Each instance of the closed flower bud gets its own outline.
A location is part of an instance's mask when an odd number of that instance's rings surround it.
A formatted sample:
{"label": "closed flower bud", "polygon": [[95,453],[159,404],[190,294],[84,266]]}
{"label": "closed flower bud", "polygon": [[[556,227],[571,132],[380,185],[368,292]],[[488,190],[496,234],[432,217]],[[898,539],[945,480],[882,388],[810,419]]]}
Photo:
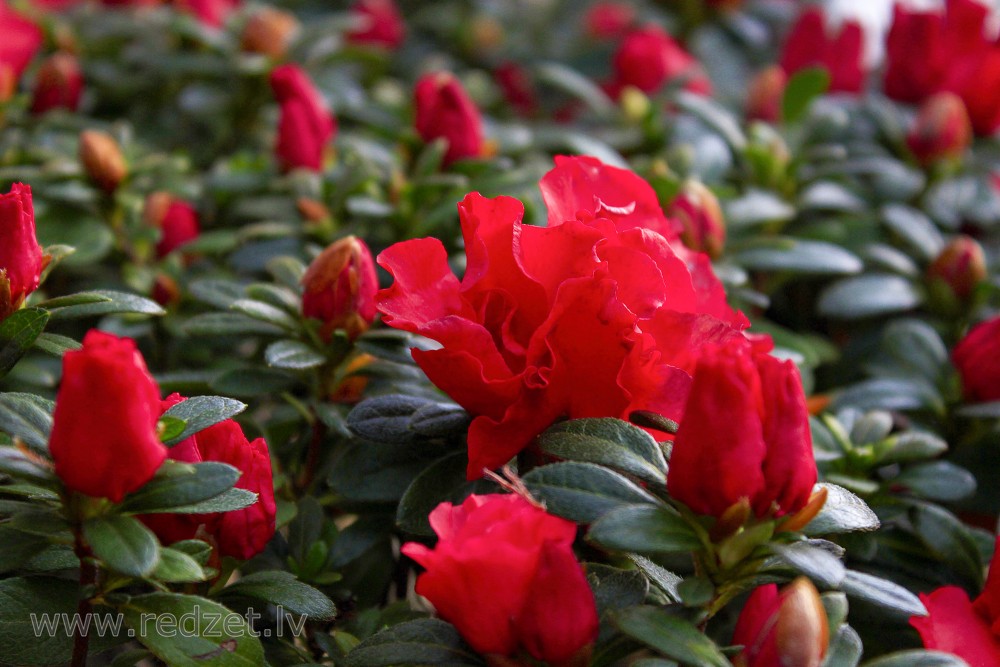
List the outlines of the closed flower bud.
{"label": "closed flower bud", "polygon": [[782,68],[776,64],[762,70],[756,74],[749,84],[746,106],[746,117],[751,120],[759,120],[774,123],[779,121],[781,117],[781,103],[787,81],[787,76]]}
{"label": "closed flower bud", "polygon": [[266,55],[276,59],[282,59],[286,54],[290,43],[300,28],[297,18],[291,13],[269,7],[264,7],[254,13],[248,21],[244,28],[241,39],[241,47],[243,51]]}
{"label": "closed flower bud", "polygon": [[667,214],[680,222],[682,227],[681,239],[685,246],[693,250],[704,252],[713,259],[718,259],[722,254],[726,237],[726,229],[721,207],[714,193],[698,181],[690,180],[685,182],[680,192],[672,202]]}
{"label": "closed flower bud", "polygon": [[[249,442],[238,423],[230,418],[205,429],[177,444],[171,450],[171,459],[189,463],[214,461],[232,465],[242,474],[234,487],[258,494],[257,502],[236,511],[205,514],[158,514],[142,516],[143,520],[157,535],[162,543],[168,544],[202,535],[209,536],[221,555],[243,560],[251,558],[263,550],[275,532],[276,507],[271,464],[268,446],[262,437]],[[161,411],[165,411],[185,399],[176,393],[162,401]]]}
{"label": "closed flower bud", "polygon": [[508,61],[497,67],[494,71],[494,78],[506,101],[520,116],[533,116],[538,111],[538,94],[533,80],[529,72],[522,66],[514,62]]}
{"label": "closed flower bud", "polygon": [[56,108],[63,108],[72,111],[77,110],[83,87],[83,76],[76,57],[69,53],[61,52],[53,55],[43,62],[37,73],[31,110],[37,115]]}
{"label": "closed flower bud", "polygon": [[30,186],[15,183],[9,193],[0,195],[0,321],[20,307],[27,295],[39,287],[41,273],[48,261],[37,241]]}
{"label": "closed flower bud", "polygon": [[481,156],[483,149],[483,132],[480,112],[457,79],[451,73],[438,72],[424,75],[417,83],[415,89],[415,128],[423,141],[429,143],[439,138],[448,140],[448,148],[444,160],[447,165],[459,159]]}
{"label": "closed flower bud", "polygon": [[87,130],[80,133],[79,144],[79,156],[83,167],[90,180],[98,187],[108,193],[114,192],[127,175],[127,165],[118,143],[112,136],[104,132],[95,130]]}
{"label": "closed flower bud", "polygon": [[306,221],[314,223],[325,222],[331,218],[331,214],[327,206],[320,201],[314,199],[303,197],[296,199],[296,207],[299,213]]}
{"label": "closed flower bud", "polygon": [[571,547],[577,531],[574,523],[548,514],[518,495],[470,495],[459,507],[445,502],[430,513],[430,522],[439,538],[434,550],[415,542],[405,544],[401,551],[426,569],[417,579],[416,590],[433,604],[441,617],[454,625],[470,646],[496,664],[525,664],[523,654],[550,664],[587,664],[587,656],[598,634],[598,620],[595,599]]}
{"label": "closed flower bud", "polygon": [[584,17],[584,24],[587,35],[594,39],[607,40],[618,38],[626,32],[635,19],[635,10],[631,5],[621,2],[597,2],[587,11]]}
{"label": "closed flower bud", "polygon": [[952,360],[961,377],[964,396],[970,402],[1000,401],[1000,315],[979,324],[971,329],[955,347],[952,354]]}
{"label": "closed flower bud", "polygon": [[156,246],[157,258],[163,258],[179,247],[197,238],[201,232],[197,212],[193,206],[164,192],[156,192],[147,197],[143,214],[145,222],[150,226],[160,230],[160,238]]}
{"label": "closed flower bud", "polygon": [[280,106],[280,114],[275,152],[282,169],[287,170],[302,168],[317,171],[322,170],[327,145],[336,133],[336,120],[317,89],[304,71],[296,65],[290,64],[278,67],[271,73],[270,82],[275,98]]}
{"label": "closed flower bud", "polygon": [[82,349],[68,351],[64,354],[62,380],[57,396],[49,445],[56,472],[68,489],[95,497],[103,497],[118,502],[150,480],[167,456],[167,448],[160,442],[157,425],[160,414],[159,390],[133,340],[114,336],[97,330],[92,330],[84,336]]}
{"label": "closed flower bud", "polygon": [[359,0],[352,6],[351,14],[359,26],[347,33],[347,39],[352,44],[393,50],[397,49],[405,39],[405,24],[393,0]]}
{"label": "closed flower bud", "polygon": [[374,261],[365,241],[350,235],[330,245],[313,261],[302,278],[303,290],[302,309],[304,316],[322,321],[320,332],[325,341],[330,341],[335,330],[344,330],[352,341],[366,331],[376,316],[375,295],[378,290],[378,284]]}
{"label": "closed flower bud", "polygon": [[164,273],[160,273],[155,276],[152,293],[152,298],[159,304],[164,307],[169,307],[177,304],[180,300],[180,289],[176,281],[170,276]]}
{"label": "closed flower bud", "polygon": [[828,632],[827,617],[816,588],[806,577],[799,577],[779,592],[775,584],[760,586],[751,594],[738,619],[733,638],[733,644],[742,645],[743,649],[733,663],[739,667],[819,667],[828,647]]}
{"label": "closed flower bud", "polygon": [[927,269],[927,277],[933,281],[939,281],[948,287],[959,300],[967,300],[973,293],[976,287],[988,277],[983,249],[978,242],[967,236],[958,236],[947,245]]}
{"label": "closed flower bud", "polygon": [[669,494],[699,514],[722,517],[731,506],[747,498],[757,518],[795,514],[807,504],[817,477],[805,400],[800,378],[794,363],[756,352],[744,341],[738,339],[721,345],[706,346],[698,360],[691,387],[673,447],[668,482]]}
{"label": "closed flower bud", "polygon": [[630,32],[623,40],[613,58],[614,79],[609,88],[612,93],[619,92],[627,86],[632,86],[648,94],[657,93],[663,86],[676,82],[682,83],[687,91],[705,95],[711,94],[712,86],[700,63],[666,32],[658,26],[650,25]]}
{"label": "closed flower bud", "polygon": [[930,97],[921,105],[915,122],[906,137],[907,146],[921,164],[928,165],[944,159],[958,159],[970,145],[972,138],[972,127],[963,100],[951,92],[941,92]]}

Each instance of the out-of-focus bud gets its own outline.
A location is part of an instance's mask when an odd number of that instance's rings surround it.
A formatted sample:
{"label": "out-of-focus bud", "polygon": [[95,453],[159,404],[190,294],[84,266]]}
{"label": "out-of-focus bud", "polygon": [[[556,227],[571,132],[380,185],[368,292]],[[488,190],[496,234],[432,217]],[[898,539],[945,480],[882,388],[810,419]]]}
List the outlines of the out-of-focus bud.
{"label": "out-of-focus bud", "polygon": [[200,226],[196,210],[187,202],[180,200],[165,192],[156,192],[147,197],[143,214],[146,224],[160,230],[160,239],[156,246],[157,257],[162,258],[169,254],[177,248],[197,238],[200,233]]}
{"label": "out-of-focus bud", "polygon": [[921,105],[915,122],[906,137],[907,145],[918,161],[925,166],[941,160],[959,158],[970,145],[972,137],[972,127],[964,102],[956,95],[950,92],[940,92],[930,97]]}
{"label": "out-of-focus bud", "polygon": [[169,307],[177,304],[180,300],[180,289],[176,281],[168,275],[163,273],[158,273],[155,278],[152,293],[152,298],[163,307]]}
{"label": "out-of-focus bud", "polygon": [[349,32],[346,37],[351,44],[393,50],[399,48],[405,39],[405,24],[393,0],[359,0],[352,5],[351,14],[359,24],[359,27]]}
{"label": "out-of-focus bud", "polygon": [[734,632],[733,643],[742,645],[743,649],[733,662],[739,667],[819,667],[828,647],[829,638],[826,614],[817,590],[807,578],[799,577],[779,592],[775,584],[768,584],[757,588],[749,598],[740,615]]}
{"label": "out-of-focus bud", "polygon": [[523,116],[532,116],[538,111],[538,95],[531,74],[522,66],[509,60],[497,67],[494,71],[494,79],[501,90],[507,103],[519,114]]}
{"label": "out-of-focus bud", "polygon": [[306,221],[314,223],[324,222],[330,219],[331,215],[327,206],[318,200],[304,197],[301,197],[296,200],[296,206],[299,213]]}
{"label": "out-of-focus bud", "polygon": [[459,159],[481,156],[484,144],[481,114],[457,78],[448,72],[432,72],[421,77],[416,84],[414,92],[415,116],[415,128],[423,141],[428,143],[442,137],[448,140],[448,149],[444,159],[446,165]]}
{"label": "out-of-focus bud", "polygon": [[644,92],[633,86],[626,86],[621,91],[619,98],[619,104],[626,118],[633,122],[639,122],[647,116],[652,108],[649,98]]}
{"label": "out-of-focus bud", "polygon": [[262,54],[277,59],[281,59],[286,55],[289,45],[300,27],[297,18],[291,13],[269,7],[264,7],[253,14],[245,26],[241,39],[241,47],[243,51]]}
{"label": "out-of-focus bud", "polygon": [[79,144],[79,157],[85,172],[93,183],[106,192],[111,193],[117,188],[127,175],[127,165],[118,143],[112,136],[104,132],[95,130],[86,130],[80,133]]}
{"label": "out-of-focus bud", "polygon": [[365,242],[354,236],[348,236],[330,245],[311,264],[301,279],[304,287],[301,312],[307,317],[317,319],[323,323],[320,332],[325,341],[330,341],[335,330],[344,330],[352,341],[366,331],[376,316],[375,295],[378,289],[378,283],[374,260]]}
{"label": "out-of-focus bud", "polygon": [[9,101],[13,96],[17,89],[17,77],[12,67],[4,63],[0,63],[0,104]]}
{"label": "out-of-focus bud", "polygon": [[725,244],[726,234],[725,222],[720,204],[714,193],[698,181],[688,180],[683,185],[681,191],[670,205],[668,215],[679,220],[682,226],[681,241],[690,249],[706,253],[713,259],[718,259],[721,255]]}
{"label": "out-of-focus bud", "polygon": [[73,111],[77,110],[83,87],[83,76],[75,56],[66,52],[59,52],[46,59],[39,68],[36,78],[31,111],[37,115],[55,108],[63,108]]}
{"label": "out-of-focus bud", "polygon": [[756,74],[749,84],[746,111],[747,118],[751,120],[759,120],[774,123],[780,120],[781,112],[781,101],[787,81],[787,76],[782,68],[776,64],[762,70]]}
{"label": "out-of-focus bud", "polygon": [[478,52],[489,51],[493,51],[497,49],[503,44],[505,37],[505,32],[501,23],[495,19],[489,16],[477,16],[471,23],[468,33],[471,39],[471,47]]}
{"label": "out-of-focus bud", "polygon": [[965,300],[969,298],[978,284],[987,278],[987,272],[984,253],[980,243],[965,235],[957,237],[947,245],[927,269],[927,278],[932,281],[938,281],[946,285],[959,300]]}
{"label": "out-of-focus bud", "polygon": [[587,34],[594,39],[609,40],[622,36],[635,20],[635,11],[632,6],[621,2],[599,2],[591,7],[584,16],[584,24]]}

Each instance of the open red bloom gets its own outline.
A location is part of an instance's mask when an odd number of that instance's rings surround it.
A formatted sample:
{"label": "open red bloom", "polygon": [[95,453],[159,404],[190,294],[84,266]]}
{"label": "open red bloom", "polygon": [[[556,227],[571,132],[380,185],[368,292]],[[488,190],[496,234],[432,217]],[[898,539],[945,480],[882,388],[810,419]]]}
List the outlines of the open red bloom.
{"label": "open red bloom", "polygon": [[974,326],[955,347],[952,354],[952,360],[960,374],[965,397],[971,401],[991,401],[1000,400],[1000,317],[996,317]]}
{"label": "open red bloom", "polygon": [[698,513],[719,517],[741,500],[748,501],[757,517],[789,515],[803,508],[807,502],[817,478],[805,397],[797,369],[792,361],[783,361],[756,351],[745,340],[734,340],[722,345],[705,347],[694,371],[692,385],[672,451],[668,481],[669,494]]}
{"label": "open red bloom", "polygon": [[378,47],[390,50],[395,50],[401,45],[405,37],[405,24],[393,0],[359,0],[351,7],[352,16],[362,25],[347,34],[347,40],[354,44]]}
{"label": "open red bloom", "polygon": [[305,71],[293,64],[287,64],[276,68],[271,72],[270,83],[276,99],[280,106],[280,112],[275,153],[283,169],[303,168],[318,171],[322,169],[324,153],[327,145],[337,131],[336,120]]}
{"label": "open red bloom", "polygon": [[966,591],[956,586],[946,586],[919,597],[929,612],[927,616],[912,616],[909,623],[918,631],[926,648],[954,654],[966,661],[972,667],[1000,667],[1000,542],[995,547],[993,559],[984,589],[974,601],[970,601]]}
{"label": "open red bloom", "polygon": [[47,261],[37,240],[30,186],[14,183],[9,193],[0,195],[0,321],[22,305],[25,297],[39,287],[40,275]]}
{"label": "open red bloom", "polygon": [[160,411],[159,390],[133,340],[114,336],[97,330],[91,330],[84,336],[82,349],[69,351],[64,354],[62,381],[57,395],[49,446],[56,473],[69,489],[94,497],[106,497],[117,503],[150,480],[167,456],[167,448],[160,442],[157,427]]}
{"label": "open red bloom", "polygon": [[676,226],[665,219],[650,186],[632,172],[607,166],[592,158],[558,158],[557,167],[542,180],[542,194],[549,208],[549,228],[522,225],[523,204],[507,196],[490,199],[471,192],[459,206],[468,264],[461,282],[451,271],[443,245],[436,239],[418,239],[396,244],[381,254],[378,262],[395,276],[395,284],[377,294],[377,303],[386,323],[436,340],[443,346],[436,350],[413,350],[413,357],[432,381],[475,416],[469,432],[469,479],[480,477],[484,468],[497,468],[530,444],[534,437],[560,418],[627,417],[633,410],[652,410],[678,419],[690,380],[691,353],[705,343],[741,337],[748,320],[728,307],[723,290],[704,255],[692,254],[677,241]]}
{"label": "open red bloom", "polygon": [[554,664],[564,662],[588,649],[597,638],[598,620],[595,601],[582,569],[571,550],[577,527],[572,522],[550,515],[517,495],[472,495],[460,506],[443,503],[430,513],[430,522],[439,539],[434,549],[413,542],[403,545],[402,552],[427,569],[417,580],[416,591],[432,602],[441,617],[454,625],[466,641],[479,653],[509,657],[522,650],[539,660]]}
{"label": "open red bloom", "polygon": [[455,76],[446,72],[435,72],[423,76],[416,84],[414,92],[415,116],[415,128],[423,141],[428,142],[441,138],[448,140],[448,148],[443,161],[448,164],[460,159],[480,156],[483,148],[483,132],[480,112]]}
{"label": "open red bloom", "polygon": [[[263,437],[249,442],[238,423],[230,419],[209,427],[177,444],[168,451],[171,459],[188,463],[216,461],[232,465],[242,473],[235,487],[257,493],[257,502],[245,508],[228,512],[205,514],[154,514],[142,516],[143,520],[158,536],[164,544],[194,538],[200,526],[215,540],[221,555],[244,560],[251,558],[262,550],[274,534],[276,509],[271,464],[268,447]],[[163,411],[183,401],[184,397],[176,393],[161,401]]]}
{"label": "open red bloom", "polygon": [[789,76],[806,67],[823,67],[830,73],[830,91],[860,93],[864,85],[865,73],[863,61],[864,37],[861,25],[855,21],[846,21],[837,34],[831,36],[827,31],[824,14],[820,8],[810,7],[801,14],[786,39],[780,61],[782,67]]}
{"label": "open red bloom", "polygon": [[680,82],[689,91],[709,96],[712,91],[711,83],[698,61],[666,32],[658,26],[651,25],[634,30],[626,35],[613,58],[614,77],[608,88],[615,96],[626,86],[632,86],[646,93],[655,93],[669,83]]}

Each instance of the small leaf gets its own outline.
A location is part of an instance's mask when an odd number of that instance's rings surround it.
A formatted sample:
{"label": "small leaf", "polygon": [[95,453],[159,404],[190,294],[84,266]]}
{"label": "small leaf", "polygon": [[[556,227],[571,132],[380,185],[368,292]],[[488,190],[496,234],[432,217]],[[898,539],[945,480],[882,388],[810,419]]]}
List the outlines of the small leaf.
{"label": "small leaf", "polygon": [[247,490],[238,488],[232,488],[211,498],[189,505],[176,506],[163,510],[143,510],[147,513],[156,513],[163,511],[170,513],[187,514],[204,514],[233,511],[245,508],[255,503],[258,498],[257,494]]}
{"label": "small leaf", "polygon": [[891,481],[892,487],[901,487],[919,496],[936,501],[955,501],[970,496],[976,490],[976,478],[967,470],[947,461],[932,461],[908,467]]}
{"label": "small leaf", "polygon": [[788,79],[781,102],[781,117],[785,123],[795,123],[803,117],[812,101],[826,92],[830,84],[830,73],[823,67],[809,67],[800,70]]}
{"label": "small leaf", "polygon": [[817,307],[820,314],[826,317],[851,320],[885,315],[912,310],[923,303],[924,296],[914,284],[902,277],[888,274],[869,274],[841,280],[831,285],[821,293]]}
{"label": "small leaf", "polygon": [[831,639],[823,667],[856,667],[863,654],[863,644],[856,631],[848,625],[843,623]]}
{"label": "small leaf", "polygon": [[0,377],[2,377],[29,351],[39,335],[43,332],[50,315],[47,311],[39,308],[27,308],[16,311],[0,322]]}
{"label": "small leaf", "polygon": [[40,452],[46,450],[52,423],[51,413],[54,407],[54,403],[33,394],[25,393],[8,392],[0,394],[0,430],[13,437],[19,438]]}
{"label": "small leaf", "polygon": [[710,667],[730,667],[729,662],[711,639],[686,620],[669,614],[661,609],[648,606],[639,606],[622,610],[614,614],[613,622],[624,634],[670,658],[686,664]]}
{"label": "small leaf", "polygon": [[87,520],[83,526],[83,533],[95,556],[102,560],[108,568],[124,575],[142,577],[149,575],[157,565],[159,560],[159,546],[156,538],[152,531],[135,518],[127,516],[107,516]]}
{"label": "small leaf", "polygon": [[34,347],[42,351],[57,357],[61,357],[68,351],[80,349],[83,345],[74,339],[61,335],[49,333],[43,333],[38,336],[34,342]]}
{"label": "small leaf", "polygon": [[292,613],[307,616],[311,619],[322,620],[332,619],[337,611],[332,601],[318,590],[298,580],[291,573],[273,570],[257,572],[244,576],[236,582],[222,589],[218,594],[223,597],[232,596],[248,597],[279,606]]}
{"label": "small leaf", "polygon": [[294,340],[280,340],[269,345],[265,352],[265,359],[269,366],[278,368],[298,370],[313,368],[320,366],[326,362],[326,357],[312,347],[302,342]]}
{"label": "small leaf", "polygon": [[893,653],[865,662],[863,667],[967,667],[967,663],[956,655],[937,651],[918,649],[910,649]]}
{"label": "small leaf", "polygon": [[192,336],[232,336],[253,335],[280,336],[286,332],[283,328],[257,320],[237,312],[210,312],[191,317],[182,327],[183,332]]}
{"label": "small leaf", "polygon": [[538,437],[538,442],[544,453],[567,460],[588,462],[606,466],[662,487],[666,482],[667,465],[660,447],[650,435],[641,429],[622,420],[607,418],[603,419],[581,419],[562,422],[550,428]]}
{"label": "small leaf", "polygon": [[772,544],[771,548],[785,562],[797,571],[807,576],[823,588],[837,588],[842,582],[846,575],[846,569],[840,559],[825,549],[806,542],[801,542],[788,545]]}
{"label": "small leaf", "polygon": [[702,544],[697,535],[681,516],[673,511],[661,506],[642,504],[620,507],[607,512],[594,523],[587,534],[587,540],[608,549],[643,554],[655,554],[691,551],[700,548]]}
{"label": "small leaf", "polygon": [[154,579],[169,583],[181,583],[202,581],[206,579],[207,575],[199,563],[191,556],[184,552],[173,548],[161,547],[160,552],[160,560],[152,575]]}
{"label": "small leaf", "polygon": [[153,479],[137,491],[126,497],[120,507],[122,512],[129,513],[161,512],[182,506],[191,505],[216,497],[232,487],[240,477],[240,470],[230,465],[218,462],[206,462],[195,464],[179,463],[168,461],[157,472]]}
{"label": "small leaf", "polygon": [[645,503],[658,504],[658,500],[636,484],[621,475],[601,466],[588,463],[562,462],[535,468],[523,477],[524,482],[533,495],[543,501],[550,513],[581,523],[591,523],[606,513],[620,506]]}
{"label": "small leaf", "polygon": [[391,626],[365,640],[351,651],[347,659],[347,667],[394,667],[398,665],[427,665],[455,667],[467,665],[480,667],[485,664],[475,651],[468,647],[452,625],[437,619],[420,619]]}
{"label": "small leaf", "polygon": [[840,588],[847,594],[880,607],[891,616],[895,616],[899,620],[906,621],[912,616],[927,616],[927,610],[918,598],[908,590],[888,580],[853,570],[848,570]]}
{"label": "small leaf", "polygon": [[751,247],[736,253],[733,257],[733,261],[747,269],[758,271],[785,271],[806,275],[846,275],[859,273],[864,267],[863,263],[856,255],[836,245],[827,242],[793,239],[786,236],[757,242]]}
{"label": "small leaf", "polygon": [[296,330],[299,326],[298,322],[286,312],[267,303],[250,299],[240,299],[233,303],[229,308],[252,318],[291,331]]}
{"label": "small leaf", "polygon": [[820,535],[845,532],[878,530],[880,523],[877,516],[863,500],[843,487],[827,483],[817,485],[827,488],[827,499],[823,507],[817,515],[802,531],[808,535]]}
{"label": "small leaf", "polygon": [[174,437],[164,441],[167,446],[172,446],[193,435],[213,425],[242,413],[247,408],[246,404],[234,399],[217,396],[197,396],[185,400],[173,406],[166,411],[163,416],[175,418],[184,422],[185,426],[182,432]]}
{"label": "small leaf", "polygon": [[159,304],[147,298],[132,294],[110,290],[96,290],[91,292],[75,295],[77,297],[102,297],[100,301],[55,307],[49,304],[42,306],[51,311],[51,320],[57,320],[101,316],[109,314],[133,314],[164,315],[165,311]]}

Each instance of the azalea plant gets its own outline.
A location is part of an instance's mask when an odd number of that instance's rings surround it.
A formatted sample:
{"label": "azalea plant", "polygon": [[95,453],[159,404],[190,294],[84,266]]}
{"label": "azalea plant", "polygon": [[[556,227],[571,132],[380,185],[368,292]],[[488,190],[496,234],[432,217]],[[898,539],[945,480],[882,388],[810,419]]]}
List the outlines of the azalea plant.
{"label": "azalea plant", "polygon": [[271,0],[0,0],[0,665],[133,665],[695,667],[1000,667],[1000,564],[995,566],[1000,493],[1000,143],[1000,46],[990,8],[978,0],[947,0],[935,9],[888,3],[884,30],[813,1],[737,0],[488,2],[484,0]]}

